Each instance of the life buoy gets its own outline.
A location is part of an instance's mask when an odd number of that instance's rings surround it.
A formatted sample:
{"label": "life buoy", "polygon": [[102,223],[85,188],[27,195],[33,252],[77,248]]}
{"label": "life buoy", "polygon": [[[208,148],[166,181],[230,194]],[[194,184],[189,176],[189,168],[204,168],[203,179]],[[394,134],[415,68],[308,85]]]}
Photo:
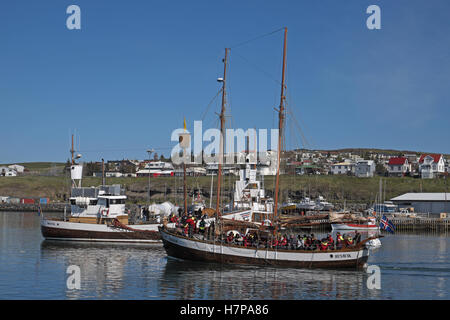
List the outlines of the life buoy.
{"label": "life buoy", "polygon": [[104,208],[101,210],[101,214],[104,216],[109,216],[109,208]]}

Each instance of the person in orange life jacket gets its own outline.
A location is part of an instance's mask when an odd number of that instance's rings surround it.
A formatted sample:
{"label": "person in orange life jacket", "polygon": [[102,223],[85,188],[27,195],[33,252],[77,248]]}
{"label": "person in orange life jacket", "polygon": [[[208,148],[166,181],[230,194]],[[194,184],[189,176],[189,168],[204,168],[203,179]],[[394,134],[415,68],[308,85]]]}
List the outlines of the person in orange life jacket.
{"label": "person in orange life jacket", "polygon": [[320,244],[320,250],[325,251],[328,249],[328,241],[325,237],[324,240],[323,238]]}
{"label": "person in orange life jacket", "polygon": [[279,242],[277,238],[273,239],[270,243],[271,243],[271,246],[276,247],[278,246]]}
{"label": "person in orange life jacket", "polygon": [[249,240],[247,236],[243,236],[243,245],[246,247],[250,245],[250,244]]}
{"label": "person in orange life jacket", "polygon": [[329,248],[333,248],[334,246],[334,241],[331,235],[329,234],[328,233],[327,238],[329,246]]}
{"label": "person in orange life jacket", "polygon": [[287,240],[285,236],[284,235],[281,239],[280,243],[279,244],[280,246],[285,247],[287,244]]}
{"label": "person in orange life jacket", "polygon": [[187,236],[189,234],[189,230],[190,224],[188,223],[187,222],[184,226],[184,234]]}
{"label": "person in orange life jacket", "polygon": [[308,251],[311,248],[312,242],[310,237],[309,236],[305,236],[304,241],[305,247]]}
{"label": "person in orange life jacket", "polygon": [[345,245],[348,246],[352,246],[354,243],[353,238],[350,236],[348,236],[345,241]]}
{"label": "person in orange life jacket", "polygon": [[342,247],[344,243],[344,239],[340,233],[341,232],[337,232],[336,239],[336,246],[338,249],[342,248]]}
{"label": "person in orange life jacket", "polygon": [[189,224],[193,231],[195,231],[196,224],[195,222],[195,218],[191,215],[189,215],[188,219],[185,221]]}

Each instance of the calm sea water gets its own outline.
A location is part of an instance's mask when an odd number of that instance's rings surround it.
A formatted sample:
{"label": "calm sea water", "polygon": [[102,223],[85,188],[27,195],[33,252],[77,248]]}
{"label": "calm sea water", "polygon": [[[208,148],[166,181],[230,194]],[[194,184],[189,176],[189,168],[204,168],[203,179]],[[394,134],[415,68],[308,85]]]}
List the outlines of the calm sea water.
{"label": "calm sea water", "polygon": [[[40,232],[39,217],[34,213],[0,212],[0,299],[284,299],[450,299],[450,259],[448,251],[450,247],[450,236],[443,234],[404,234],[388,235],[382,239],[383,246],[373,252],[369,259],[369,265],[378,265],[381,270],[381,289],[367,289],[368,274],[362,271],[309,270],[243,266],[225,266],[185,261],[167,257],[162,245],[97,244],[54,241],[45,241]],[[82,287],[78,289],[67,289],[67,268],[71,265],[80,266]]]}

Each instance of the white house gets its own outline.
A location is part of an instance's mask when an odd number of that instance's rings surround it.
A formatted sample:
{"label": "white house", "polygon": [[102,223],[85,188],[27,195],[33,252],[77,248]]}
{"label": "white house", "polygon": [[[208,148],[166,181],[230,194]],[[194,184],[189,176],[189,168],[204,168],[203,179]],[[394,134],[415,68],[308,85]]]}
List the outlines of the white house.
{"label": "white house", "polygon": [[0,176],[17,176],[17,172],[14,170],[8,167],[0,167]]}
{"label": "white house", "polygon": [[353,174],[355,169],[355,167],[354,163],[348,162],[342,162],[338,163],[331,165],[331,173],[334,174]]}
{"label": "white house", "polygon": [[429,178],[433,178],[437,175],[445,172],[445,165],[444,158],[442,154],[423,154],[419,160],[419,171],[423,179]]}
{"label": "white house", "polygon": [[356,163],[355,170],[355,175],[358,177],[373,177],[375,170],[375,164],[373,160],[360,160]]}
{"label": "white house", "polygon": [[394,176],[404,176],[407,172],[411,172],[411,165],[406,157],[394,157],[390,158],[388,163],[388,167],[387,167],[389,175]]}
{"label": "white house", "polygon": [[105,172],[105,177],[122,177],[123,175],[122,173],[118,172]]}

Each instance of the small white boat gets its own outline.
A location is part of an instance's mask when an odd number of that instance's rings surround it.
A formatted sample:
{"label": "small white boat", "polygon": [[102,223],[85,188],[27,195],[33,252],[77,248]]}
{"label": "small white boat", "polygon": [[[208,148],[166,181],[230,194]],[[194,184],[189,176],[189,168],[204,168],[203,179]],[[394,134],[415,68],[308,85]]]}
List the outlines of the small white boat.
{"label": "small white boat", "polygon": [[147,243],[160,242],[161,238],[158,231],[159,224],[128,225],[128,215],[125,208],[126,195],[120,185],[104,185],[97,187],[81,187],[82,173],[83,166],[75,164],[72,159],[71,173],[72,183],[70,202],[71,210],[69,217],[59,218],[61,219],[49,218],[42,216],[41,221],[41,231],[44,238],[50,240],[92,241],[121,242],[143,242]]}
{"label": "small white boat", "polygon": [[341,222],[331,223],[332,229],[334,231],[342,231],[361,230],[366,230],[375,231],[379,230],[379,226],[376,223],[376,219],[373,217],[369,217],[366,222]]}

